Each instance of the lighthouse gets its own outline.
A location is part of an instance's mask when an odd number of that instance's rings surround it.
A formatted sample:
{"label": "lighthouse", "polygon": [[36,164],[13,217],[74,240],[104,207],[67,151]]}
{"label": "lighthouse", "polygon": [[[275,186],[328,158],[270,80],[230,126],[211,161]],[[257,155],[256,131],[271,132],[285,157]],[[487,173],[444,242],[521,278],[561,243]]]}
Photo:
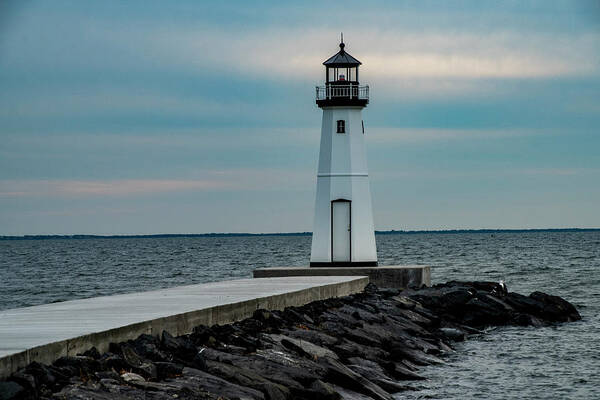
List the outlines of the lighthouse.
{"label": "lighthouse", "polygon": [[359,84],[359,67],[362,63],[346,52],[342,37],[338,52],[325,61],[325,86],[316,86],[316,104],[322,111],[322,121],[315,208],[310,263],[311,267],[377,266],[377,256],[365,144],[365,126],[361,112],[369,103],[369,86]]}
{"label": "lighthouse", "polygon": [[[365,145],[365,126],[361,112],[369,104],[369,86],[359,84],[359,67],[362,63],[346,52],[342,37],[338,52],[323,63],[325,67],[325,85],[316,87],[316,104],[322,111],[322,122],[313,231],[310,266],[296,267],[272,267],[255,269],[252,274],[256,278],[266,278],[285,277],[289,279],[298,279],[298,282],[324,284],[317,277],[339,277],[354,276],[358,280],[340,282],[339,291],[347,294],[363,288],[369,282],[383,288],[398,288],[431,286],[431,271],[428,265],[394,265],[378,266]],[[361,280],[368,276],[368,281]]]}

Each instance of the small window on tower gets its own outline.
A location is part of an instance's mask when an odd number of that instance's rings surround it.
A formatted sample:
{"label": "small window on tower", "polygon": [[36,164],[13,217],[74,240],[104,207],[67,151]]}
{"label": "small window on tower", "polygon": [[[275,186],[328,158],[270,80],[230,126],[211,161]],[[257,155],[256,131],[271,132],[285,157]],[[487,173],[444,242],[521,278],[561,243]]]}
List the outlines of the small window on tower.
{"label": "small window on tower", "polygon": [[345,133],[345,121],[343,120],[338,120],[337,123],[337,133]]}

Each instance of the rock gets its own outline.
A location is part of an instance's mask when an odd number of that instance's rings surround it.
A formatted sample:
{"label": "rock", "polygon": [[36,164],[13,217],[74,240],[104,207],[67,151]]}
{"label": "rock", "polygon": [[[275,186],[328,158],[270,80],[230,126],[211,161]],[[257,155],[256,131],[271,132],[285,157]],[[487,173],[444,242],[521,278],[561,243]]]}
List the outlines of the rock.
{"label": "rock", "polygon": [[554,322],[560,322],[577,321],[581,319],[581,316],[573,305],[560,297],[551,295],[541,292],[534,292],[529,295],[531,299],[538,301],[543,304],[541,316],[542,316],[549,321]]}
{"label": "rock", "polygon": [[462,320],[465,323],[472,326],[482,327],[503,324],[507,322],[510,318],[509,313],[504,310],[500,305],[493,305],[478,298],[473,298],[465,304]]}
{"label": "rock", "polygon": [[330,357],[338,360],[338,356],[332,351],[326,348],[317,345],[305,340],[293,338],[288,336],[277,334],[272,334],[270,335],[264,335],[272,341],[276,343],[280,343],[286,348],[310,359],[315,360],[321,357]]}
{"label": "rock", "polygon": [[116,354],[110,353],[106,353],[98,360],[101,365],[101,369],[108,370],[112,369],[119,372],[130,367],[128,365],[122,357]]}
{"label": "rock", "polygon": [[[255,352],[256,348],[249,352],[249,349],[243,347],[227,344],[222,344],[217,348],[223,351],[231,354],[244,355]],[[198,351],[202,351],[202,349]]]}
{"label": "rock", "polygon": [[381,366],[376,363],[371,361],[354,357],[348,360],[351,364],[347,366],[355,372],[361,375],[370,381],[376,384],[389,393],[396,393],[405,390],[405,386],[398,383],[388,376]]}
{"label": "rock", "polygon": [[137,367],[143,364],[144,360],[129,346],[125,345],[121,347],[123,359],[129,366],[133,367]]}
{"label": "rock", "polygon": [[239,324],[241,328],[246,334],[251,334],[249,335],[255,336],[263,331],[265,324],[264,324],[259,320],[251,318],[249,318],[240,322]]}
{"label": "rock", "polygon": [[[255,356],[251,358],[255,365],[259,365],[262,360],[262,364],[269,369],[276,368],[285,372],[294,379],[304,384],[309,383],[317,376],[321,376],[325,373],[324,369],[320,364],[305,358],[298,357],[292,353],[276,349],[262,349],[257,351]],[[270,375],[261,373],[261,375],[270,377]]]}
{"label": "rock", "polygon": [[54,385],[56,382],[56,378],[50,369],[46,366],[37,362],[32,362],[25,368],[24,372],[34,377],[37,386],[45,385],[50,386]]}
{"label": "rock", "polygon": [[513,315],[512,320],[513,324],[520,326],[530,326],[539,327],[543,326],[543,322],[537,318],[529,314],[526,314],[518,313]]}
{"label": "rock", "polygon": [[172,357],[160,349],[161,342],[154,336],[146,334],[143,334],[133,341],[128,342],[133,348],[135,352],[145,359],[155,362],[159,361],[163,362],[167,362],[172,361]]}
{"label": "rock", "polygon": [[472,285],[476,289],[479,291],[483,291],[491,294],[496,296],[503,297],[508,293],[507,288],[503,281],[499,282],[481,281],[475,282],[462,282],[462,284]]}
{"label": "rock", "polygon": [[290,390],[284,386],[270,382],[265,382],[255,387],[262,391],[265,395],[267,400],[285,400],[290,398]]}
{"label": "rock", "polygon": [[340,337],[344,335],[345,333],[345,327],[344,323],[329,321],[324,321],[319,324],[319,326],[320,330],[329,335],[335,337]]}
{"label": "rock", "polygon": [[390,314],[386,320],[385,324],[387,328],[392,330],[395,336],[404,337],[427,337],[432,335],[428,330],[432,327],[424,328],[416,324],[407,318],[406,318],[400,313],[396,314]]}
{"label": "rock", "polygon": [[390,355],[389,353],[380,348],[363,345],[358,344],[347,339],[343,339],[340,343],[334,346],[332,350],[342,359],[344,359],[357,356],[369,360],[376,361],[383,359],[388,359]]}
{"label": "rock", "polygon": [[514,292],[510,292],[505,298],[505,302],[512,306],[516,311],[523,313],[527,313],[536,315],[540,314],[543,310],[543,303],[535,299]]}
{"label": "rock", "polygon": [[176,377],[181,376],[184,367],[179,364],[167,362],[156,362],[155,364],[157,371],[157,377],[160,381],[168,378],[172,378]]}
{"label": "rock", "polygon": [[370,396],[365,395],[349,389],[336,385],[332,384],[331,386],[335,391],[341,395],[342,399],[347,400],[372,400],[374,399]]}
{"label": "rock", "polygon": [[400,315],[410,321],[422,327],[427,328],[435,324],[433,320],[424,316],[412,310],[408,309],[400,309],[396,315]]}
{"label": "rock", "polygon": [[400,380],[425,380],[425,378],[419,375],[409,368],[402,363],[392,363],[390,370],[390,372],[395,379]]}
{"label": "rock", "polygon": [[229,382],[259,390],[265,394],[270,400],[281,399],[285,399],[289,397],[290,393],[289,389],[282,385],[274,383],[250,369],[245,369],[234,365],[230,365],[214,361],[207,361],[207,368],[206,372],[224,379]]}
{"label": "rock", "polygon": [[389,288],[379,288],[378,294],[386,298],[396,296],[398,296],[402,290],[403,289]]}
{"label": "rock", "polygon": [[344,337],[356,343],[377,348],[381,348],[384,342],[388,342],[392,337],[391,333],[377,325],[365,324],[361,327],[345,328],[344,331]]}
{"label": "rock", "polygon": [[101,371],[97,372],[94,374],[97,380],[101,381],[107,379],[111,380],[118,381],[120,377],[120,375],[113,370],[109,370],[111,371]]}
{"label": "rock", "polygon": [[252,318],[257,320],[263,323],[267,327],[274,329],[278,329],[282,328],[285,322],[283,318],[280,316],[279,312],[272,311],[268,311],[263,309],[260,309],[255,311]]}
{"label": "rock", "polygon": [[182,379],[198,384],[200,388],[208,392],[231,399],[249,399],[264,400],[265,398],[262,392],[250,388],[237,385],[202,371],[190,368],[184,368]]}
{"label": "rock", "polygon": [[294,365],[291,361],[286,363],[285,355],[273,361],[269,355],[263,352],[251,357],[245,357],[224,353],[213,349],[207,348],[204,354],[209,366],[208,360],[215,361],[235,366],[246,370],[250,370],[263,377],[267,378],[271,381],[282,385],[290,389],[297,390],[301,390],[318,376],[324,374],[324,371],[319,371],[314,368],[308,369],[303,365],[298,364]]}
{"label": "rock", "polygon": [[196,369],[198,369],[204,371],[206,370],[206,362],[205,358],[203,354],[205,350],[204,348],[196,352],[196,354],[193,359],[191,363],[191,366]]}
{"label": "rock", "polygon": [[378,400],[393,400],[392,396],[387,392],[377,385],[365,378],[361,375],[356,373],[336,360],[325,357],[318,361],[326,368],[326,381],[327,381],[340,386],[366,395]]}
{"label": "rock", "polygon": [[442,336],[449,340],[455,341],[458,342],[464,341],[466,338],[466,333],[460,329],[454,328],[444,327],[446,328],[440,328],[438,331]]}
{"label": "rock", "polygon": [[[408,360],[401,360],[400,363],[411,371],[415,372],[419,371],[419,366],[416,364],[415,364]],[[394,369],[395,367],[391,368]]]}
{"label": "rock", "polygon": [[163,331],[162,334],[161,344],[164,349],[174,354],[178,358],[182,360],[193,360],[197,353],[196,347],[189,337],[181,336],[176,338],[174,337],[166,331]]}
{"label": "rock", "polygon": [[88,376],[93,374],[101,369],[101,362],[93,358],[86,356],[66,356],[58,359],[54,364],[55,366],[60,367],[66,368],[74,372],[77,376],[84,375]]}
{"label": "rock", "polygon": [[121,379],[122,379],[126,382],[137,381],[145,381],[144,377],[138,374],[130,372],[127,372],[120,375]]}
{"label": "rock", "polygon": [[472,300],[475,295],[475,291],[469,288],[462,287],[458,287],[454,289],[444,292],[439,300],[442,305],[442,307],[454,313],[461,313],[462,307]]}
{"label": "rock", "polygon": [[443,360],[435,356],[416,349],[412,349],[404,346],[395,346],[391,351],[391,357],[396,360],[407,359],[416,364],[424,366],[435,364],[444,364]]}
{"label": "rock", "polygon": [[24,387],[29,391],[35,393],[39,390],[34,376],[25,372],[24,370],[19,370],[11,375],[10,379],[15,382]]}
{"label": "rock", "polygon": [[123,358],[126,363],[130,366],[132,371],[143,376],[147,379],[157,379],[158,375],[157,367],[153,364],[143,359],[128,345],[124,345],[122,348]]}
{"label": "rock", "polygon": [[371,283],[370,283],[365,287],[364,292],[367,294],[377,294],[378,290],[377,286],[375,284]]}
{"label": "rock", "polygon": [[131,393],[132,389],[119,389],[120,393],[103,391],[102,387],[86,387],[77,385],[79,386],[69,386],[52,396],[56,399],[85,400],[118,400],[130,398],[134,398],[125,395],[125,393]]}
{"label": "rock", "polygon": [[207,345],[209,338],[213,336],[213,333],[209,326],[200,325],[193,328],[192,334],[190,335],[190,339],[198,346],[203,346]]}
{"label": "rock", "polygon": [[14,400],[30,398],[32,399],[34,398],[32,394],[28,393],[27,389],[18,383],[13,381],[4,381],[0,383],[0,400]]}
{"label": "rock", "polygon": [[284,330],[282,333],[289,337],[307,341],[320,346],[328,348],[338,342],[338,339],[332,336],[326,334],[322,332],[315,330],[293,329],[295,330]]}
{"label": "rock", "polygon": [[166,383],[154,383],[139,381],[131,381],[129,384],[123,385],[118,382],[110,380],[104,380],[99,383],[88,382],[82,385],[73,385],[66,387],[60,392],[54,394],[53,398],[57,399],[82,400],[129,400],[133,399],[172,400],[175,398],[188,399],[211,400],[223,399],[223,397],[204,391],[196,385],[183,381],[177,381]]}
{"label": "rock", "polygon": [[418,303],[417,301],[405,296],[399,295],[391,298],[397,303],[397,306],[406,309],[411,310],[415,308]]}
{"label": "rock", "polygon": [[92,347],[81,354],[77,354],[79,355],[89,357],[94,359],[98,359],[102,356],[101,355],[97,349],[96,347]]}
{"label": "rock", "polygon": [[311,384],[310,389],[314,395],[310,397],[316,400],[339,400],[343,397],[336,391],[334,389],[330,384],[324,382],[318,379]]}
{"label": "rock", "polygon": [[324,312],[320,317],[320,323],[322,327],[325,322],[331,322],[337,325],[349,328],[361,327],[363,324],[362,322],[350,314],[342,313],[335,310]]}
{"label": "rock", "polygon": [[383,377],[373,374],[373,372],[363,368],[355,366],[352,370],[366,377],[372,382],[376,384],[389,393],[393,394],[407,390],[407,386],[403,385],[399,383],[395,380],[390,378]]}
{"label": "rock", "polygon": [[290,324],[297,324],[301,323],[306,322],[304,318],[302,313],[296,311],[296,307],[287,307],[284,311],[283,315],[281,316]]}
{"label": "rock", "polygon": [[355,320],[363,321],[369,323],[380,323],[385,320],[385,316],[380,313],[376,313],[362,309],[359,307],[352,305],[346,304],[341,308],[336,311],[339,313],[343,313],[352,316]]}
{"label": "rock", "polygon": [[510,305],[500,298],[494,295],[484,294],[486,295],[480,296],[481,299],[489,304],[495,304],[497,308],[499,306],[506,312],[514,312],[514,308],[510,306]]}
{"label": "rock", "polygon": [[228,346],[234,345],[240,349],[242,353],[250,353],[255,352],[257,348],[261,345],[257,337],[252,336],[252,333],[247,333],[241,332],[234,334],[230,335],[226,340]]}

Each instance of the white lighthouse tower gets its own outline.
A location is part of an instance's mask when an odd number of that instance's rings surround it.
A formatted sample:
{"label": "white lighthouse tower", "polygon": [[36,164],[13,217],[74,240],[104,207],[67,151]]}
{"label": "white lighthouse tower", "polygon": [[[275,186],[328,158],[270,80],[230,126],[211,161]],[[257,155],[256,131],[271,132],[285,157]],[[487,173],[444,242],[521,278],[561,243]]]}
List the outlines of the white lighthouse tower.
{"label": "white lighthouse tower", "polygon": [[359,86],[359,67],[362,63],[345,51],[345,45],[342,38],[339,52],[324,62],[326,75],[325,86],[316,87],[316,103],[323,110],[315,210],[310,266],[315,267],[348,266],[377,266],[377,257],[366,156],[364,123],[362,117],[362,109],[366,107],[369,101],[369,86]]}

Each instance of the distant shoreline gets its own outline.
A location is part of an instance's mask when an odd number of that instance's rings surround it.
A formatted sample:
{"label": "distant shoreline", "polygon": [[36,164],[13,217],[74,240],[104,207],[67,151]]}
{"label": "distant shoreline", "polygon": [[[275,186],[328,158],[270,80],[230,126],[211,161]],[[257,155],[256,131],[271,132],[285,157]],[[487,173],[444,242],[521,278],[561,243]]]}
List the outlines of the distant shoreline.
{"label": "distant shoreline", "polygon": [[[33,235],[11,236],[0,236],[0,240],[37,240],[60,239],[118,239],[141,238],[175,238],[232,237],[273,236],[311,236],[312,232],[290,232],[288,233],[213,233],[191,234],[156,234],[134,235],[86,235],[82,234],[68,235]],[[378,235],[403,234],[405,235],[420,234],[452,234],[475,233],[523,233],[546,232],[593,232],[600,231],[600,228],[549,228],[545,229],[464,229],[442,230],[400,230],[374,231]]]}

